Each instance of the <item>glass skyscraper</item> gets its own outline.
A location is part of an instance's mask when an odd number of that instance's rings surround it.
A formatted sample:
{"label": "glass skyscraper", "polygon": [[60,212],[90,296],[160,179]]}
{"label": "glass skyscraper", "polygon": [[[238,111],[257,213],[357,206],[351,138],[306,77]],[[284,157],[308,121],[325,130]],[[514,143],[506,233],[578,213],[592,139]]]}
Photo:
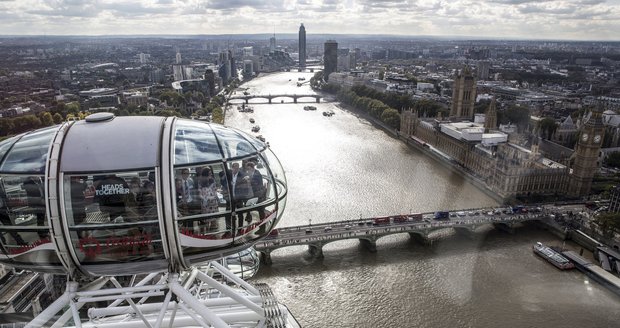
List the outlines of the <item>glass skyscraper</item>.
{"label": "glass skyscraper", "polygon": [[302,23],[299,29],[299,67],[301,68],[305,68],[306,66],[306,55],[307,57],[306,48],[306,33],[304,25]]}

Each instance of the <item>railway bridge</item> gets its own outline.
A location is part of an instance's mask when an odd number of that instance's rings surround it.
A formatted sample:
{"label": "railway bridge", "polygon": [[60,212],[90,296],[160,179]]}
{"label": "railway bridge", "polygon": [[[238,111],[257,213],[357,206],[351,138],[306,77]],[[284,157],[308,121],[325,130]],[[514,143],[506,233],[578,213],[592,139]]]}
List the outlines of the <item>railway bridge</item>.
{"label": "railway bridge", "polygon": [[429,236],[432,232],[442,229],[453,228],[457,233],[466,234],[476,233],[476,229],[484,225],[492,225],[497,229],[510,233],[514,233],[514,225],[528,221],[539,221],[553,225],[552,218],[560,212],[579,212],[586,209],[582,206],[564,207],[556,207],[552,205],[548,207],[534,207],[529,210],[514,213],[506,209],[471,209],[451,212],[444,218],[440,220],[435,219],[435,213],[425,213],[356,219],[319,224],[315,224],[278,228],[269,236],[255,244],[255,249],[261,252],[263,263],[271,264],[271,252],[276,249],[291,246],[308,245],[308,252],[315,257],[323,257],[323,246],[334,241],[350,239],[357,239],[371,252],[376,252],[376,243],[379,238],[397,233],[408,233],[413,239],[422,244],[427,245],[433,243]]}

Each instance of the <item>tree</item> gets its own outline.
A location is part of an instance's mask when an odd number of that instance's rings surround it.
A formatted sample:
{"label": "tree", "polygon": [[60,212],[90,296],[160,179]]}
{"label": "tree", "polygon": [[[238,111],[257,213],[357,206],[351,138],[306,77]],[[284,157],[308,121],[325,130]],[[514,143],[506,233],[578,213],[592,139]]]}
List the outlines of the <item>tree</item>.
{"label": "tree", "polygon": [[75,115],[76,114],[80,111],[80,106],[78,102],[70,102],[72,103],[65,104],[65,109],[67,112]]}
{"label": "tree", "polygon": [[14,118],[13,121],[15,128],[14,132],[17,133],[25,132],[31,130],[41,127],[41,120],[34,115],[24,115],[26,116],[22,116]]}
{"label": "tree", "polygon": [[599,227],[604,234],[610,234],[610,236],[613,232],[617,233],[620,232],[620,213],[603,213],[605,214],[600,214],[593,220]]}
{"label": "tree", "polygon": [[203,92],[198,91],[193,93],[193,99],[196,101],[201,103],[202,104],[205,100],[206,98]]}
{"label": "tree", "polygon": [[125,108],[128,113],[134,113],[139,111],[139,110],[138,106],[134,104],[129,104],[131,105],[126,106],[126,108]]}
{"label": "tree", "polygon": [[613,152],[609,154],[608,154],[604,161],[604,162],[606,166],[619,168],[620,166],[620,152]]}
{"label": "tree", "polygon": [[340,85],[332,83],[322,84],[322,90],[329,93],[336,93],[340,91],[341,87]]}
{"label": "tree", "polygon": [[61,114],[57,113],[55,113],[52,117],[53,121],[55,124],[59,124],[63,122],[63,118]]}
{"label": "tree", "polygon": [[558,125],[555,121],[555,120],[549,117],[545,117],[538,123],[538,127],[542,134],[543,134],[543,138],[547,139],[551,139],[551,138],[557,129]]}
{"label": "tree", "polygon": [[217,104],[219,106],[223,106],[225,102],[224,96],[220,95],[216,96],[211,99],[211,102]]}
{"label": "tree", "polygon": [[400,126],[400,115],[397,110],[396,110],[392,108],[388,108],[382,113],[381,118],[382,121],[387,124],[391,127],[397,130]]}
{"label": "tree", "polygon": [[220,124],[223,124],[224,122],[224,116],[221,107],[216,107],[212,112],[212,122]]}
{"label": "tree", "polygon": [[9,135],[13,133],[15,127],[12,119],[8,118],[0,118],[0,136],[5,136]]}
{"label": "tree", "polygon": [[52,115],[48,112],[43,112],[40,117],[41,123],[43,127],[51,126],[54,125],[54,121]]}
{"label": "tree", "polygon": [[425,115],[427,117],[435,117],[437,114],[437,112],[441,111],[442,107],[436,102],[432,100],[428,99],[423,99],[416,101],[413,106],[413,108],[417,110],[421,115]]}
{"label": "tree", "polygon": [[529,108],[516,106],[513,106],[505,110],[498,112],[498,121],[503,124],[512,123],[516,124],[519,130],[522,131],[528,126],[530,118]]}
{"label": "tree", "polygon": [[490,105],[491,101],[490,99],[483,99],[474,105],[474,112],[477,113],[484,113],[486,112]]}
{"label": "tree", "polygon": [[323,82],[323,75],[324,77],[323,71],[319,71],[314,74],[314,75],[310,80],[310,85],[313,90],[321,89]]}

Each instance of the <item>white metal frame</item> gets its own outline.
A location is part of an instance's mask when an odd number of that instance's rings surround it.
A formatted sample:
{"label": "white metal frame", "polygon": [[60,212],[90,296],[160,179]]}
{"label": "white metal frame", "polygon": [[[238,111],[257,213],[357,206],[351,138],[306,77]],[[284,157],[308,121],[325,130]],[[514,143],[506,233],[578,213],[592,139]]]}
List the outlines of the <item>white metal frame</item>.
{"label": "white metal frame", "polygon": [[[65,293],[29,323],[26,328],[49,326],[53,328],[71,326],[77,327],[122,328],[145,327],[153,328],[198,326],[222,328],[234,326],[255,327],[286,327],[290,325],[280,323],[292,320],[285,307],[280,305],[266,293],[244,281],[219,263],[212,261],[204,271],[195,268],[180,275],[176,273],[152,273],[131,287],[124,287],[113,277],[102,277],[80,289],[77,282],[69,280]],[[79,311],[85,304],[99,301],[114,301],[105,308],[89,308],[87,318],[80,318]],[[220,282],[204,272],[218,272],[222,277]],[[163,301],[148,302],[151,297],[165,297]],[[60,312],[60,316],[54,323],[49,322]],[[111,283],[115,287],[109,288],[102,288]],[[299,326],[295,323],[293,327]]]}

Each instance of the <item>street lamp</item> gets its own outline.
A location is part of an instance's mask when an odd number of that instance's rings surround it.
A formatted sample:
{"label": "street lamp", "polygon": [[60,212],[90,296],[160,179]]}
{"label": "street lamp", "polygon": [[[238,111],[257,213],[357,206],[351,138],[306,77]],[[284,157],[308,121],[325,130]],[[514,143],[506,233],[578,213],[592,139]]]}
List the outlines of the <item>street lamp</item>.
{"label": "street lamp", "polygon": [[309,219],[309,226],[311,226],[311,219]]}

